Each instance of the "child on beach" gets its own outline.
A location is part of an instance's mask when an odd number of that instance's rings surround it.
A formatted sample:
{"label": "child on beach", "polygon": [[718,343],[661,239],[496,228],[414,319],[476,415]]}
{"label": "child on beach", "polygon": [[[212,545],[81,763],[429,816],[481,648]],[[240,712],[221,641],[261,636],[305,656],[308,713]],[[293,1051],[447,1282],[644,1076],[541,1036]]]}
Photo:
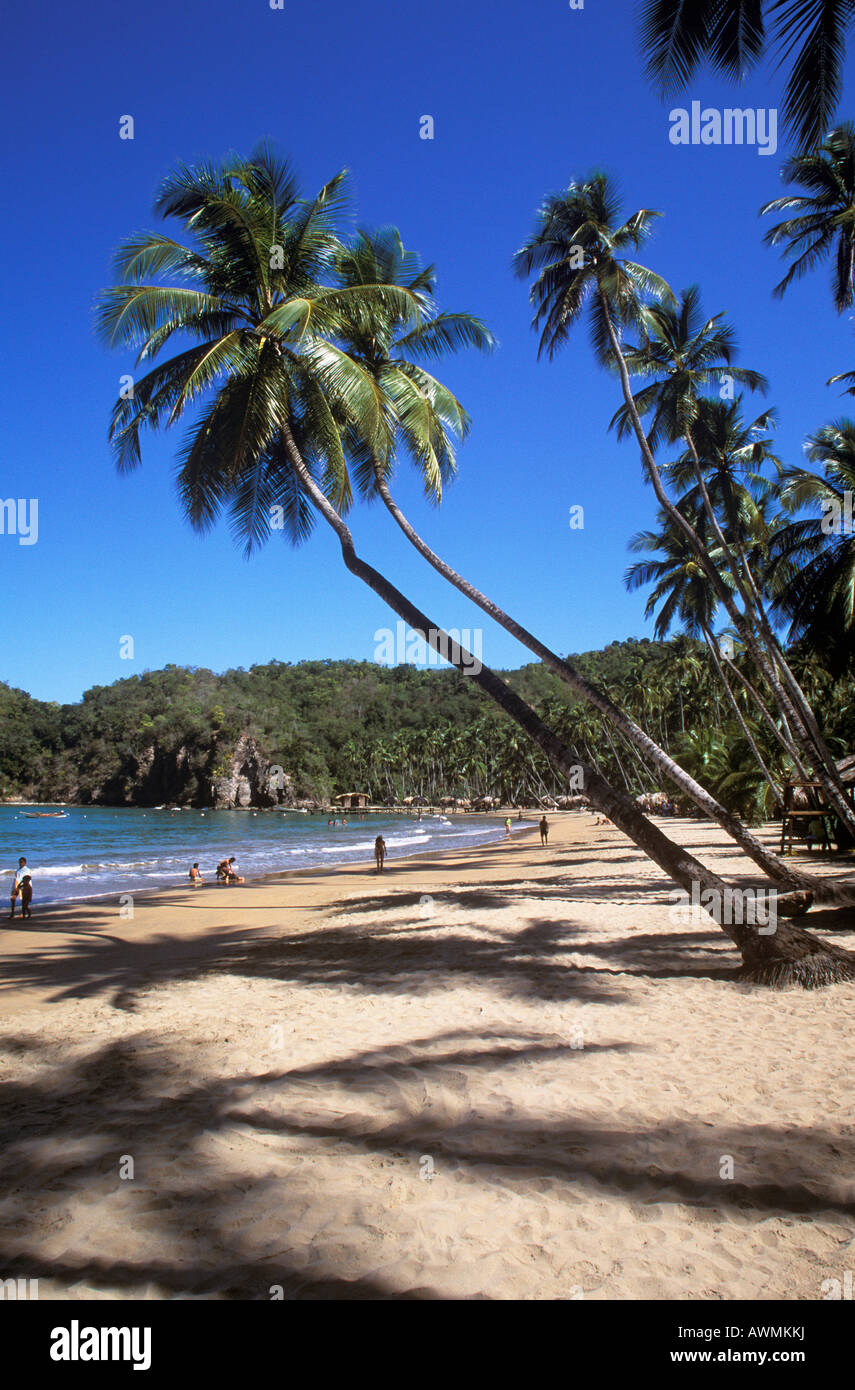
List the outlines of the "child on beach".
{"label": "child on beach", "polygon": [[547,845],[549,828],[548,822],[545,816],[543,816],[539,824],[540,836],[542,845]]}
{"label": "child on beach", "polygon": [[194,863],[189,872],[189,877],[194,887],[202,885],[204,881],[203,881],[199,867],[198,861]]}
{"label": "child on beach", "polygon": [[386,844],[384,839],[381,835],[377,835],[375,842],[375,857],[378,873],[383,873],[384,861],[386,854]]}
{"label": "child on beach", "polygon": [[511,833],[511,822],[510,817],[506,817],[505,823],[506,837],[510,837]]}
{"label": "child on beach", "polygon": [[20,892],[22,911],[22,917],[27,918],[31,917],[30,904],[32,900],[32,882],[30,874],[25,874],[21,881]]}

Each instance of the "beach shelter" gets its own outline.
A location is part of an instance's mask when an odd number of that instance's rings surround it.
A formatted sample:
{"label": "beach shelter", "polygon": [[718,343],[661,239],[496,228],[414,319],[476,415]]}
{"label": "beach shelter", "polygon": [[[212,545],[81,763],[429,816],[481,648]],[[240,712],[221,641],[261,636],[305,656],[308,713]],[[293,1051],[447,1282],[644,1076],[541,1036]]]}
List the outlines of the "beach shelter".
{"label": "beach shelter", "polygon": [[362,809],[368,806],[370,797],[368,793],[354,793],[343,793],[336,796],[333,800],[340,805],[342,809]]}

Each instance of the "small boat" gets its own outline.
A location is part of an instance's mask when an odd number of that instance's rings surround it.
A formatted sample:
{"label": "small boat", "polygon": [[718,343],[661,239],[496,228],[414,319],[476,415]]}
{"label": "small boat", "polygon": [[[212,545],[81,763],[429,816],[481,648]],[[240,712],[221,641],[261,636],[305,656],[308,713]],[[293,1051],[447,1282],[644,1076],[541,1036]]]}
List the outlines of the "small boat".
{"label": "small boat", "polygon": [[52,813],[23,813],[23,818],[68,818],[67,813],[63,812],[56,812]]}

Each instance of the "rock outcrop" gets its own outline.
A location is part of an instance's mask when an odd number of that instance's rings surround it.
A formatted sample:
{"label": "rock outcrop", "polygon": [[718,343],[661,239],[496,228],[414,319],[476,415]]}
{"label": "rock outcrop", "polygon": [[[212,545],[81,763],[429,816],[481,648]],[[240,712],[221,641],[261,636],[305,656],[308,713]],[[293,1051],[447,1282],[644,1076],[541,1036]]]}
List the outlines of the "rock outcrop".
{"label": "rock outcrop", "polygon": [[281,765],[269,762],[254,738],[244,735],[238,741],[229,762],[228,774],[213,777],[211,785],[211,805],[216,809],[226,809],[255,807],[296,806],[293,781]]}

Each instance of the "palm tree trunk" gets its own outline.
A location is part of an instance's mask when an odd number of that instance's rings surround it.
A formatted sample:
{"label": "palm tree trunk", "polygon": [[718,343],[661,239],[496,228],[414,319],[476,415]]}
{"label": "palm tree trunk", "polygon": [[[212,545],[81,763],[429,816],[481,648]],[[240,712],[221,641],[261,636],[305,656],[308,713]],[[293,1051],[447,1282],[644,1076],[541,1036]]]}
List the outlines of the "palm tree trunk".
{"label": "palm tree trunk", "polygon": [[785,677],[799,708],[803,711],[808,730],[837,787],[848,803],[845,786],[817,721],[810,703],[787,659],[784,651],[772,628],[758,591],[749,562],[741,544],[739,548],[740,558],[752,592],[757,596],[757,606],[774,659]]}
{"label": "palm tree trunk", "polygon": [[[610,308],[605,294],[600,288],[599,293],[606,327],[619,373],[625,402],[657,499],[669,517],[687,539],[715,593],[766,678],[780,708],[789,718],[805,757],[813,767],[831,806],[855,837],[855,809],[835,784],[801,718],[780,681],[774,663],[770,661],[744,614],[737,608],[727,587],[716,570],[694,528],[673,503],[664,488],[656,462],[648,443],[632,393],[628,370],[612,320]],[[835,767],[834,778],[839,777]]]}
{"label": "palm tree trunk", "polygon": [[615,760],[626,790],[629,794],[631,791],[631,787],[624,768],[608,728],[608,723],[603,723],[603,731],[614,756]]}
{"label": "palm tree trunk", "polygon": [[724,535],[710,498],[691,431],[687,430],[684,438],[692,456],[693,468],[700,490],[705,510],[745,608],[746,625],[754,637],[755,629],[759,645],[765,643],[764,654],[770,663],[767,675],[777,699],[783,683],[808,747],[813,749],[812,761],[818,777],[837,810],[845,809],[844,821],[851,819],[851,829],[855,830],[855,815],[849,803],[843,784],[812,710],[786,660],[783,650],[774,635],[760,594],[755,583],[743,547],[738,544],[739,564]]}
{"label": "palm tree trunk", "polygon": [[758,765],[775,799],[776,806],[782,805],[781,793],[775,782],[743,717],[735,697],[730,687],[719,659],[714,640],[706,626],[702,624],[702,630],[716,669],[734,713]]}
{"label": "palm tree trunk", "polygon": [[598,709],[687,797],[710,819],[718,823],[740,847],[775,883],[792,891],[807,888],[818,894],[828,891],[823,880],[795,871],[770,850],[666,753],[657,743],[599,689],[593,685],[568,662],[559,657],[435,554],[412,526],[393,499],[379,468],[375,472],[378,492],[397,524],[421,555],[445,578],[560,676],[588,703]]}
{"label": "palm tree trunk", "polygon": [[792,762],[797,773],[804,782],[809,779],[789,732],[789,728],[784,720],[785,730],[779,729],[771,713],[759,693],[749,679],[738,667],[732,659],[722,654],[722,658],[729,670],[736,676],[748,693],[771,732]]}
{"label": "palm tree trunk", "polygon": [[[718,920],[728,915],[723,906],[732,900],[732,890],[714,873],[681,846],[672,842],[643,815],[636,803],[610,786],[593,766],[582,763],[586,792],[593,805],[616,825],[683,890],[691,895],[693,888],[712,892],[719,906],[705,909],[742,953],[742,978],[778,986],[798,983],[809,989],[841,980],[855,979],[855,957],[786,921],[779,921],[776,930],[766,936],[753,925]],[[381,574],[357,555],[350,531],[305,466],[286,422],[281,429],[291,467],[302,488],[338,537],[345,566],[383,600],[440,655],[473,680],[531,737],[553,764],[568,775],[581,761],[498,675],[455,644]],[[779,917],[796,916],[809,906],[809,895],[796,893],[776,900]]]}

